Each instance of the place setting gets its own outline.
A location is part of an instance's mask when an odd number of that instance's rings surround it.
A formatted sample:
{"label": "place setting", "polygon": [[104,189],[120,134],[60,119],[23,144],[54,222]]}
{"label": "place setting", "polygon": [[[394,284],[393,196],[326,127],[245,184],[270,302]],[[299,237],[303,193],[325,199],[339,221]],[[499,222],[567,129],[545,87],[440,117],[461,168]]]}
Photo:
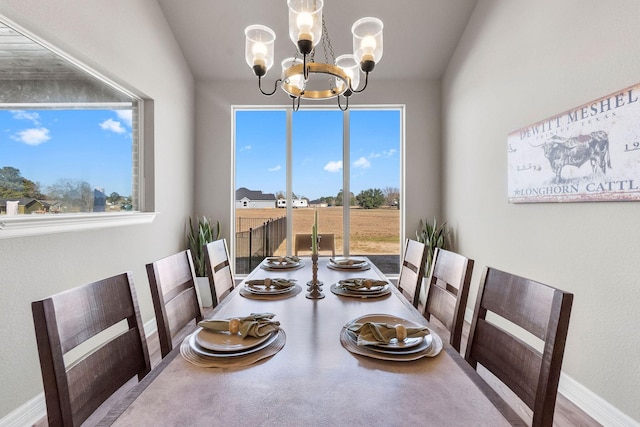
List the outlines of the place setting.
{"label": "place setting", "polygon": [[352,257],[347,257],[335,258],[331,257],[327,265],[331,269],[341,271],[363,271],[367,270],[371,268],[368,262],[364,258]]}
{"label": "place setting", "polygon": [[202,320],[198,324],[198,329],[185,338],[181,344],[180,352],[183,358],[194,365],[201,367],[228,367],[247,366],[274,355],[284,347],[286,340],[285,332],[280,328],[280,322],[272,320],[275,314],[271,313],[253,313],[248,316],[235,318]]}
{"label": "place setting", "polygon": [[272,300],[289,298],[294,296],[302,291],[302,287],[296,283],[296,279],[274,278],[266,278],[264,279],[259,279],[249,280],[244,283],[239,292],[241,296],[252,299]]}
{"label": "place setting", "polygon": [[368,278],[351,278],[349,279],[344,279],[331,285],[330,289],[334,294],[342,296],[360,298],[377,298],[391,294],[391,285],[387,281]]}
{"label": "place setting", "polygon": [[280,257],[267,257],[260,265],[261,268],[272,271],[279,270],[289,270],[302,268],[304,266],[304,262],[300,258],[296,256],[284,256]]}
{"label": "place setting", "polygon": [[426,327],[415,322],[388,314],[370,314],[355,319],[343,326],[340,335],[341,344],[350,352],[356,354],[380,360],[401,361],[412,361],[427,357],[436,357],[443,348],[443,343],[440,337]]}

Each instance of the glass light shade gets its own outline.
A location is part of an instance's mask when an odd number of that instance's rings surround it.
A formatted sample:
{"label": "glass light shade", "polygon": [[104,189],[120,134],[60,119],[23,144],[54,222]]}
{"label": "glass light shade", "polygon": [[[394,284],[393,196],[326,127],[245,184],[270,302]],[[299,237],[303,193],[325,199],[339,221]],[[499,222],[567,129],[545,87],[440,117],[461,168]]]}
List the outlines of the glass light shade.
{"label": "glass light shade", "polygon": [[[345,54],[340,56],[336,58],[336,65],[342,69],[347,75],[351,81],[351,89],[355,90],[358,86],[360,77],[359,68],[359,63],[353,55],[349,54]],[[338,88],[342,83],[341,79],[336,78],[336,84]]]}
{"label": "glass light shade", "polygon": [[274,45],[276,34],[268,27],[261,25],[250,25],[245,30],[245,36],[246,40],[245,47],[245,58],[248,65],[255,71],[255,66],[265,66],[265,73],[273,66],[274,58]]}
{"label": "glass light shade", "polygon": [[377,63],[381,60],[383,52],[383,23],[380,19],[371,17],[366,17],[360,19],[354,23],[352,27],[353,41],[353,52],[356,59],[360,63],[367,60],[373,61]]}
{"label": "glass light shade", "polygon": [[305,83],[303,74],[292,75],[287,80],[284,75],[285,70],[293,66],[298,65],[302,65],[303,63],[302,59],[298,58],[294,58],[290,57],[292,58],[287,58],[281,62],[283,75],[282,76],[283,84],[291,85],[296,87],[301,91],[304,89]]}
{"label": "glass light shade", "polygon": [[322,16],[323,0],[288,0],[287,3],[289,10],[289,34],[292,41],[297,48],[300,40],[310,41],[314,47],[319,43],[322,35]]}

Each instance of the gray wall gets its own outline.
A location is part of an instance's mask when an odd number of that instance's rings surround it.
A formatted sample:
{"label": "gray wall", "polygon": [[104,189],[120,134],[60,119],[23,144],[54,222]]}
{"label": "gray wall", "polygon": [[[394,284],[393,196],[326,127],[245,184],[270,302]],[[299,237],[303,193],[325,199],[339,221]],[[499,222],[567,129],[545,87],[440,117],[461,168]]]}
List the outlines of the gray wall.
{"label": "gray wall", "polygon": [[640,264],[637,257],[640,238],[640,202],[616,202],[553,204],[508,204],[507,199],[506,136],[513,131],[640,82],[640,25],[640,2],[635,0],[601,1],[568,0],[520,1],[480,0],[443,80],[443,128],[445,217],[457,228],[460,251],[476,260],[469,307],[473,307],[482,265],[488,265],[538,280],[574,293],[575,297],[563,369],[565,373],[634,419],[640,421],[640,342],[638,306],[640,299]]}
{"label": "gray wall", "polygon": [[60,291],[127,270],[132,271],[144,321],[152,319],[153,311],[144,264],[185,248],[184,234],[186,221],[193,208],[194,85],[192,76],[158,6],[155,1],[94,0],[90,2],[55,0],[3,0],[0,4],[0,13],[26,29],[117,80],[124,82],[155,100],[155,205],[159,214],[151,225],[122,227],[100,230],[6,239],[0,239],[0,366],[0,419],[43,391],[42,387],[30,303]]}

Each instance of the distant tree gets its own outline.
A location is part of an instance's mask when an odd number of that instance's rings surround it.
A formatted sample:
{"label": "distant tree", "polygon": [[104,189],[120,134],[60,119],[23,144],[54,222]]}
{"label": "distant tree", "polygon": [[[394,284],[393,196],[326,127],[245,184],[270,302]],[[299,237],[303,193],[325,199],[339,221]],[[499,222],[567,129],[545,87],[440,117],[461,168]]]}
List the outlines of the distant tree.
{"label": "distant tree", "polygon": [[[343,190],[341,189],[337,195],[335,201],[335,205],[338,206],[342,206],[344,205],[343,194]],[[356,198],[352,192],[350,192],[350,199],[349,206],[353,206],[357,205],[357,203]]]}
{"label": "distant tree", "polygon": [[48,187],[48,196],[52,199],[62,200],[67,205],[71,211],[88,212],[93,211],[94,193],[89,184],[85,181],[63,178],[57,181],[52,186]]}
{"label": "distant tree", "polygon": [[113,192],[108,196],[107,200],[109,203],[114,204],[118,202],[121,198],[121,197],[117,192]]}
{"label": "distant tree", "polygon": [[360,193],[356,197],[358,205],[366,209],[378,208],[384,204],[385,200],[384,194],[381,190],[376,188],[377,189],[371,189],[365,190]]}
{"label": "distant tree", "polygon": [[39,184],[23,177],[22,177],[19,169],[12,167],[6,166],[0,169],[0,198],[10,199],[19,198],[31,198],[43,200],[46,197],[41,193]]}
{"label": "distant tree", "polygon": [[385,197],[385,203],[390,206],[396,206],[399,204],[400,196],[399,189],[394,187],[387,187],[382,190],[382,191]]}

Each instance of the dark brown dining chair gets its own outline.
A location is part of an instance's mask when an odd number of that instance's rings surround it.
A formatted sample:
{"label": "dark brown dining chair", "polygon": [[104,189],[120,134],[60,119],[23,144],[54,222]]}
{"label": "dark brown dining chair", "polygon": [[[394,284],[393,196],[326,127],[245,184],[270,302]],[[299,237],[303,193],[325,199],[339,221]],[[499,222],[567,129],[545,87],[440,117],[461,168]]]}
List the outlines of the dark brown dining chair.
{"label": "dark brown dining chair", "polygon": [[[136,375],[140,381],[150,370],[150,361],[131,273],[123,273],[118,275],[75,288],[32,303],[32,310],[46,402],[48,422],[50,426],[79,426],[110,396]],[[64,358],[69,352],[107,329],[115,332],[95,343],[96,338],[86,345],[85,354],[74,361],[65,362]]]}
{"label": "dark brown dining chair", "polygon": [[173,349],[173,341],[176,337],[191,321],[195,319],[194,326],[201,320],[203,316],[196,289],[194,264],[190,250],[185,250],[146,265],[154,308],[161,354],[163,358]]}
{"label": "dark brown dining chair", "polygon": [[415,240],[407,239],[405,246],[403,257],[400,267],[400,272],[398,280],[398,288],[407,299],[412,303],[414,307],[418,307],[427,254],[426,246],[422,243]]}
{"label": "dark brown dining chair", "polygon": [[219,239],[205,245],[205,256],[208,278],[212,296],[213,307],[216,307],[235,287],[234,279],[229,260],[229,253],[225,239]]}
{"label": "dark brown dining chair", "polygon": [[[294,253],[297,257],[300,252],[305,253],[307,252],[311,254],[312,239],[310,233],[300,233],[295,235],[294,248]],[[324,233],[322,234],[318,234],[319,239],[318,250],[319,255],[324,252],[331,252],[331,256],[335,258],[335,235],[331,233]]]}
{"label": "dark brown dining chair", "polygon": [[[543,284],[492,268],[485,267],[481,281],[468,341],[465,358],[474,368],[481,364],[514,392],[533,412],[532,426],[552,426],[558,385],[574,295]],[[534,347],[487,319],[487,313],[492,313],[511,323],[517,325],[542,341],[543,351],[539,352]]]}
{"label": "dark brown dining chair", "polygon": [[436,247],[430,275],[424,312],[425,319],[430,320],[432,315],[445,326],[450,334],[449,343],[460,353],[460,348],[464,318],[474,261],[457,253]]}

